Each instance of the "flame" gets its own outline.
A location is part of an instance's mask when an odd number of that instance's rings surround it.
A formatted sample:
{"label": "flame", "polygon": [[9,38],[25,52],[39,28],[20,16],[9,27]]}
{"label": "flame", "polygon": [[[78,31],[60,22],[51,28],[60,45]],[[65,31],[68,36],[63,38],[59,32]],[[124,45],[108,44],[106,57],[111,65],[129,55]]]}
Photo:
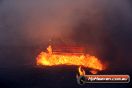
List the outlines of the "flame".
{"label": "flame", "polygon": [[[48,66],[63,65],[69,65],[82,66],[87,68],[94,69],[90,72],[92,73],[95,74],[98,72],[96,70],[100,71],[104,70],[104,66],[99,59],[94,56],[90,56],[89,54],[84,55],[86,54],[77,55],[68,53],[61,53],[59,54],[53,53],[52,48],[49,44],[49,47],[47,49],[48,52],[42,52],[38,55],[36,59],[37,61],[37,65]],[[79,71],[81,75],[82,73],[83,75],[85,71],[83,69],[83,71],[81,74],[81,67],[79,67]]]}
{"label": "flame", "polygon": [[52,52],[52,48],[50,44],[48,48],[47,49],[47,50],[51,56]]}
{"label": "flame", "polygon": [[98,71],[96,70],[91,70],[90,72],[93,74],[97,74]]}

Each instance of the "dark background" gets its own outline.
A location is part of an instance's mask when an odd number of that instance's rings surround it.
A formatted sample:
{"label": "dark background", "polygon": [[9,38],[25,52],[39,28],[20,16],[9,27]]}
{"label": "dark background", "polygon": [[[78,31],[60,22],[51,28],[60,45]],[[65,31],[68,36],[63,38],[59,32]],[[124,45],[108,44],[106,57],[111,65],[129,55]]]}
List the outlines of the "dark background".
{"label": "dark background", "polygon": [[[128,88],[129,84],[90,84],[82,86],[79,86],[76,81],[77,67],[75,66],[67,66],[45,67],[41,67],[43,68],[36,67],[36,62],[35,58],[42,50],[44,51],[50,42],[57,44],[67,45],[72,44],[77,44],[84,45],[88,53],[97,57],[103,62],[108,62],[108,68],[104,71],[98,74],[127,74],[131,75],[132,65],[131,66],[132,58],[132,53],[131,55],[132,49],[132,1],[130,0],[72,0],[74,1],[68,0],[56,0],[52,1],[46,0],[28,0],[24,1],[12,0],[0,0],[0,84],[1,88],[37,88],[52,87],[59,88],[76,87],[89,88],[87,87],[94,88]],[[87,74],[90,74],[88,69],[84,69],[87,71]]]}

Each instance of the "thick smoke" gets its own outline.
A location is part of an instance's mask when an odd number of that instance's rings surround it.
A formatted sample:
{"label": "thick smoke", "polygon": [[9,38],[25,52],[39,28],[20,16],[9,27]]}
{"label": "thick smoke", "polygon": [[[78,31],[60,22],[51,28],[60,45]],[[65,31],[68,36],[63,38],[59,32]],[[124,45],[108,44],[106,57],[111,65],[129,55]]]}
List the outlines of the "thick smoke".
{"label": "thick smoke", "polygon": [[111,68],[121,68],[125,69],[129,67],[130,67],[132,55],[131,56],[132,46],[132,34],[131,36],[132,30],[132,5],[131,7],[132,2],[129,0],[51,0],[14,0],[1,0],[0,3],[0,46],[32,46],[39,45],[43,46],[46,42],[47,44],[50,39],[58,39],[62,40],[66,43],[73,43],[71,42],[82,44],[86,44],[88,52],[109,62],[111,66],[114,66]]}
{"label": "thick smoke", "polygon": [[[79,0],[73,3],[73,2],[65,0],[61,1],[63,0],[45,1],[39,1],[31,0],[26,1],[8,0],[7,1],[3,1],[1,11],[1,17],[0,15],[2,26],[2,30],[1,34],[3,42],[4,45],[9,43],[7,42],[9,42],[14,45],[23,42],[32,43],[33,45],[38,44],[44,43],[46,40],[46,43],[49,39],[54,38],[65,38],[70,37],[73,30],[74,24],[76,23],[76,19],[74,16],[78,15],[82,9],[82,12],[84,12],[83,9],[87,8],[83,6],[86,6],[84,2],[80,2]],[[5,37],[4,40],[2,37]],[[5,41],[5,40],[9,40],[10,41]]]}

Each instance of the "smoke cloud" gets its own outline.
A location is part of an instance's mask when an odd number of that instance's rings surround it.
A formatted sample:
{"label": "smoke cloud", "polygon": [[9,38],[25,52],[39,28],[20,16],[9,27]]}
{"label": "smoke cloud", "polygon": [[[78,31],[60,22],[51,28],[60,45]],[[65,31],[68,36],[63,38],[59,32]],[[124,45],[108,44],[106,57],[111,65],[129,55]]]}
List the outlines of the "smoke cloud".
{"label": "smoke cloud", "polygon": [[[87,7],[83,7],[86,6],[84,2],[86,2],[87,1],[81,2],[79,0],[76,2],[74,2],[74,3],[69,0],[65,0],[45,1],[34,1],[36,0],[29,1],[31,0],[25,1],[20,1],[14,0],[10,1],[8,0],[2,2],[1,11],[1,16],[0,16],[2,20],[1,21],[2,25],[1,30],[2,28],[1,37],[4,42],[3,43],[4,45],[9,43],[8,42],[12,41],[11,44],[17,44],[23,42],[32,43],[33,45],[42,43],[54,37],[56,38],[67,37],[71,36],[75,22],[76,18],[73,16],[79,14],[81,10],[85,9]],[[10,41],[5,41],[5,40],[9,40]],[[4,39],[2,38],[3,36],[4,38]]]}
{"label": "smoke cloud", "polygon": [[[132,34],[131,36],[132,30],[132,2],[129,0],[36,0],[25,0],[27,1],[21,0],[1,0],[0,3],[0,45],[1,47],[6,46],[30,46],[41,45],[41,46],[48,42],[51,39],[59,39],[69,43],[74,42],[74,43],[87,44],[87,48],[89,53],[97,56],[109,62],[111,66],[114,66],[111,68],[119,68],[123,69],[130,68],[131,61],[132,55],[131,56],[132,48]],[[119,67],[118,63],[120,63]]]}

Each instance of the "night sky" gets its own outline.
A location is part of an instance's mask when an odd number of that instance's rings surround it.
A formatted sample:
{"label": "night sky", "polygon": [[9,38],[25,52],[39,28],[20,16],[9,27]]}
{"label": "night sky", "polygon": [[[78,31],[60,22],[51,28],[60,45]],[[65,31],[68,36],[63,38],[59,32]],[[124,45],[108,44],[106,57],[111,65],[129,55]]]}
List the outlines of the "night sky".
{"label": "night sky", "polygon": [[[102,61],[108,63],[108,68],[103,72],[98,73],[101,74],[127,74],[132,75],[132,40],[132,0],[0,0],[0,88],[54,88],[100,88],[128,88],[129,84],[90,84],[82,86],[78,85],[76,81],[77,67],[75,66],[66,66],[46,67],[40,68],[36,67],[35,60],[36,56],[43,50],[45,50],[49,43],[50,40],[53,44],[70,45],[84,45],[88,53],[97,57]],[[88,70],[89,69],[85,69],[88,74],[90,74]]]}

